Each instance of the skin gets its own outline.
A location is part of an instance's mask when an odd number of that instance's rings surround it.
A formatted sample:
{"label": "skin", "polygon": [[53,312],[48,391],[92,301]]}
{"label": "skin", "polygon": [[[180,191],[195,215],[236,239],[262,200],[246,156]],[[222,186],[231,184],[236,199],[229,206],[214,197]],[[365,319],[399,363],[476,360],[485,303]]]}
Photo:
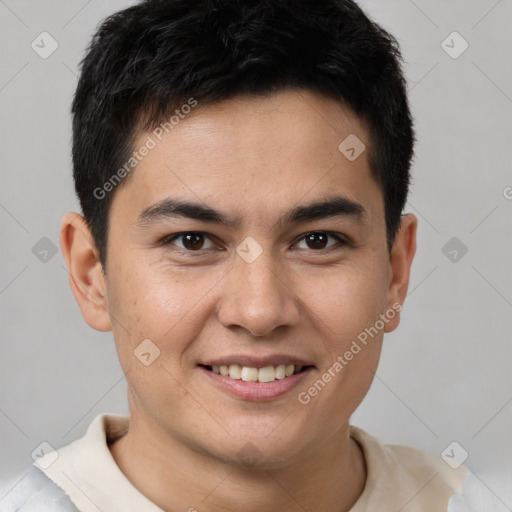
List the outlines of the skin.
{"label": "skin", "polygon": [[[416,244],[417,217],[405,214],[390,255],[387,248],[382,190],[371,175],[368,161],[369,135],[364,123],[338,102],[310,91],[286,90],[264,98],[243,96],[194,109],[140,162],[129,178],[115,192],[109,216],[108,258],[105,279],[88,229],[81,215],[69,212],[62,221],[60,242],[70,276],[70,285],[87,324],[100,331],[112,330],[121,364],[126,376],[131,419],[129,432],[110,447],[112,456],[128,479],[162,510],[235,511],[347,511],[364,491],[366,467],[361,449],[349,435],[349,419],[369,389],[378,364],[384,333],[394,330],[400,322],[398,313],[306,406],[298,401],[298,393],[309,389],[360,334],[396,303],[404,303]],[[236,398],[214,385],[197,365],[209,359],[236,354],[268,355],[277,353],[300,356],[314,366],[301,385],[273,401],[253,401]],[[242,219],[238,228],[180,217],[163,219],[153,225],[137,226],[137,216],[146,208],[168,197],[198,202]],[[276,219],[294,207],[334,196],[341,195],[364,206],[365,216],[347,215],[279,226]],[[368,149],[354,161],[349,161],[337,148],[349,134],[356,134]],[[143,339],[151,339],[161,354],[147,367],[133,353]],[[236,249],[249,236],[256,240],[263,252],[250,264],[237,254]],[[163,247],[158,241],[186,230],[204,233],[203,246],[187,244],[182,237]],[[345,245],[330,237],[320,248],[304,239],[312,230],[338,234],[351,240]],[[256,460],[249,466],[238,453],[250,442],[258,450]]]}

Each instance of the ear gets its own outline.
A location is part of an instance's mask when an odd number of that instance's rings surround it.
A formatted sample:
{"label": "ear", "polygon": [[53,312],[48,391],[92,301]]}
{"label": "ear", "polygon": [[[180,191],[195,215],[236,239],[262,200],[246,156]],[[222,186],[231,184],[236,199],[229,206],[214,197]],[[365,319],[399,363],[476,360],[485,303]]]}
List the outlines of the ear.
{"label": "ear", "polygon": [[69,283],[73,294],[80,308],[82,315],[89,326],[100,331],[111,331],[110,317],[107,308],[106,286],[105,279],[92,236],[84,218],[76,213],[70,212],[62,218],[60,233],[60,245],[67,267]]}
{"label": "ear", "polygon": [[390,273],[387,298],[387,309],[396,311],[397,313],[386,325],[385,332],[390,332],[394,330],[398,327],[400,321],[400,317],[399,313],[405,300],[408,288],[412,262],[416,251],[416,243],[417,219],[412,213],[402,216],[400,228],[395,238],[390,255]]}

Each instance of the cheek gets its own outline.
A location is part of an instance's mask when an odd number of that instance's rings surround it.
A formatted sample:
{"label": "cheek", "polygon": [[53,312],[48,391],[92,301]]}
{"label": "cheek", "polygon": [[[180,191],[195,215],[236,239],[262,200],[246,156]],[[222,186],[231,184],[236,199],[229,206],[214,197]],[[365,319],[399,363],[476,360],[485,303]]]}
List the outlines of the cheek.
{"label": "cheek", "polygon": [[300,289],[297,294],[302,300],[317,330],[322,333],[321,338],[325,340],[326,348],[332,357],[344,352],[350,344],[360,333],[373,326],[385,311],[387,302],[387,267],[374,261],[367,265],[355,264],[329,270],[325,269],[321,274],[303,273],[300,279]]}
{"label": "cheek", "polygon": [[138,269],[135,262],[130,266],[126,265],[118,267],[115,274],[109,280],[107,286],[109,309],[112,320],[114,335],[120,352],[124,353],[124,360],[133,355],[133,351],[144,339],[150,339],[161,351],[162,359],[180,360],[182,354],[199,333],[204,324],[207,312],[205,306],[209,291],[213,289],[223,276],[220,272],[194,272],[189,269],[182,271],[175,268],[171,269],[162,264],[140,264]]}
{"label": "cheek", "polygon": [[[300,295],[307,297],[306,308],[312,312],[311,317],[325,356],[314,389],[303,390],[306,394],[305,401],[311,398],[311,410],[316,410],[319,420],[331,425],[337,425],[346,420],[357,407],[367,393],[378,365],[384,332],[386,323],[380,317],[386,313],[387,301],[387,286],[388,280],[386,263],[374,260],[365,264],[361,261],[356,264],[336,269],[316,280],[317,286],[307,294],[305,288]],[[305,275],[302,282],[306,282],[313,277]]]}
{"label": "cheek", "polygon": [[200,279],[195,281],[185,274],[173,273],[147,265],[138,269],[126,265],[115,268],[116,272],[111,275],[107,288],[109,301],[109,312],[112,319],[113,331],[119,361],[128,381],[132,399],[135,404],[142,404],[155,410],[171,410],[181,403],[188,392],[178,384],[183,381],[182,357],[191,341],[197,336],[196,328],[201,326],[198,316],[200,300],[205,293],[198,289],[211,283]]}
{"label": "cheek", "polygon": [[[384,330],[380,319],[386,308],[386,279],[376,274],[370,280],[368,275],[359,277],[355,274],[350,274],[350,278],[330,282],[337,287],[335,291],[331,286],[323,291],[319,289],[309,299],[312,308],[316,308],[314,319],[317,338],[323,345],[322,349],[324,356],[315,381],[310,383],[310,387],[301,390],[300,401],[305,407],[317,428],[325,429],[328,435],[337,430],[339,426],[345,424],[364,398],[370,387],[379,362]],[[382,293],[375,292],[382,289]]]}

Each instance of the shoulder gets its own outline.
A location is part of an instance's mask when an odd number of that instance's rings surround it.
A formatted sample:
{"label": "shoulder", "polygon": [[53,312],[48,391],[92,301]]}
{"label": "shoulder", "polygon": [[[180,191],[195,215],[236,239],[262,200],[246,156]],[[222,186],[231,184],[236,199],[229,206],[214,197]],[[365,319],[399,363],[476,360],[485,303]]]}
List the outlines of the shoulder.
{"label": "shoulder", "polygon": [[48,511],[57,512],[76,512],[77,510],[63,490],[50,479],[34,464],[33,464],[24,471],[9,481],[0,483],[0,512],[44,512]]}
{"label": "shoulder", "polygon": [[405,468],[413,474],[421,475],[425,468],[430,468],[436,475],[432,478],[438,480],[445,488],[450,489],[451,493],[447,506],[446,512],[510,512],[509,508],[491,491],[489,487],[468,468],[461,464],[453,464],[453,459],[448,463],[440,456],[435,456],[411,447],[396,445],[388,445],[389,449],[394,452]]}
{"label": "shoulder", "polygon": [[413,447],[400,445],[386,444],[361,429],[351,426],[351,437],[359,443],[363,451],[367,464],[367,487],[361,501],[365,506],[354,510],[372,510],[366,504],[389,503],[389,507],[407,511],[429,511],[434,509],[439,511],[454,512],[500,512],[510,511],[504,504],[499,502],[493,494],[467,467],[452,460],[433,455]]}
{"label": "shoulder", "polygon": [[466,477],[463,484],[463,489],[460,495],[454,495],[450,500],[447,512],[510,512],[511,509],[485,484],[474,474],[470,472]]}
{"label": "shoulder", "polygon": [[461,493],[464,480],[469,473],[468,469],[460,464],[449,464],[440,456],[436,456],[411,446],[387,444],[359,428],[351,426],[351,435],[361,446],[366,459],[370,466],[368,470],[377,469],[381,471],[373,471],[373,476],[377,476],[383,472],[389,475],[397,485],[406,486],[412,488],[421,484],[433,492],[437,490],[439,494],[443,488],[445,494],[452,492]]}

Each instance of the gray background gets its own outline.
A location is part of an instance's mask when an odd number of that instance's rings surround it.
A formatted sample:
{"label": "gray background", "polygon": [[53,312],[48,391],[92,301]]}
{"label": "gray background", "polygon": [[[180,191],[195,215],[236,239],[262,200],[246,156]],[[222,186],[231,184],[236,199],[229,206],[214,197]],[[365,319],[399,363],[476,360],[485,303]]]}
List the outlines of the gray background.
{"label": "gray background", "polygon": [[[368,0],[360,2],[367,12],[398,38],[402,46],[418,138],[412,191],[407,210],[419,216],[418,251],[412,272],[411,285],[400,329],[386,337],[381,364],[370,393],[352,421],[388,442],[413,445],[438,455],[455,440],[470,454],[466,463],[499,498],[512,508],[512,339],[512,271],[512,178],[510,158],[512,107],[511,34],[512,0],[475,0]],[[116,357],[111,334],[93,331],[85,324],[69,288],[61,251],[44,263],[31,250],[45,236],[57,247],[60,217],[68,210],[80,211],[73,192],[70,158],[70,105],[76,82],[77,65],[99,19],[132,3],[124,1],[0,0],[0,95],[2,151],[0,201],[1,258],[0,275],[1,348],[0,361],[0,481],[32,463],[30,454],[43,439],[57,448],[83,435],[92,418],[102,412],[127,413],[125,381]],[[42,31],[48,31],[60,46],[51,56],[44,60],[30,46]],[[470,44],[459,58],[451,58],[440,45],[455,30]],[[447,40],[452,54],[462,48],[459,38]],[[460,245],[442,249],[452,237],[457,237]],[[469,249],[462,257],[461,242]]]}

